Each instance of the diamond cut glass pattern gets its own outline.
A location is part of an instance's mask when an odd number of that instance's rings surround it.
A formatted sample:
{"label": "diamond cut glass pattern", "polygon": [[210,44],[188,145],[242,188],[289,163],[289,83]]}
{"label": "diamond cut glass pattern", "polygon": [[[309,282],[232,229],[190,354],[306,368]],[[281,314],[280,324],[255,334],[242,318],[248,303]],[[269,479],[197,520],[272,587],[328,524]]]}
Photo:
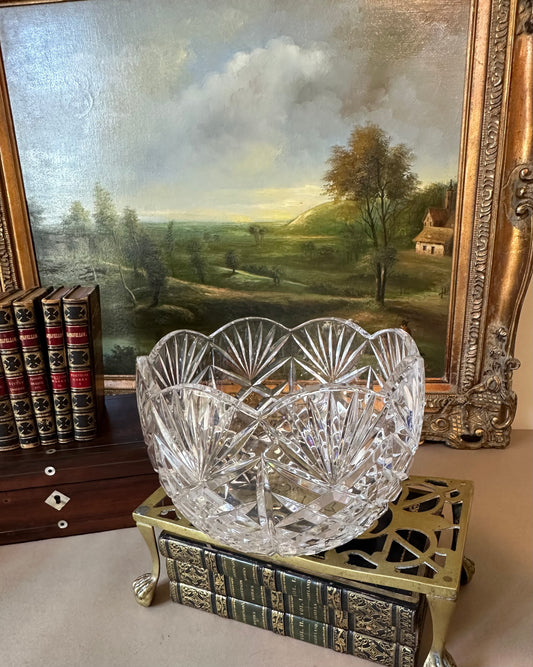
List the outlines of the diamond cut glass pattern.
{"label": "diamond cut glass pattern", "polygon": [[420,438],[424,404],[424,365],[412,337],[400,329],[388,329],[370,335],[353,322],[334,318],[315,319],[292,329],[265,318],[244,318],[230,323],[209,336],[186,330],[174,331],[160,340],[149,355],[137,358],[137,397],[142,427],[150,458],[162,485],[179,511],[197,528],[230,547],[258,554],[309,555],[341,545],[368,529],[400,491],[400,483],[407,475]]}

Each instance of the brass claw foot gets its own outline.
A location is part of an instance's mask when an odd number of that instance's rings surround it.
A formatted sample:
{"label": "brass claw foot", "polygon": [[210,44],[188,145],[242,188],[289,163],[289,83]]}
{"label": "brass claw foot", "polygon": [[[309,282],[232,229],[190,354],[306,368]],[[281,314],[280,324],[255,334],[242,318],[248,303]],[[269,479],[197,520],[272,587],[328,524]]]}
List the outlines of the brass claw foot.
{"label": "brass claw foot", "polygon": [[469,558],[465,556],[463,559],[461,573],[461,585],[465,585],[469,583],[474,575],[475,571],[475,565],[474,561]]}
{"label": "brass claw foot", "polygon": [[456,663],[451,655],[444,649],[443,654],[430,651],[424,663],[423,667],[457,667]]}
{"label": "brass claw foot", "polygon": [[137,602],[141,605],[147,607],[151,605],[157,586],[157,578],[154,578],[151,573],[146,573],[141,575],[135,579],[132,585]]}
{"label": "brass claw foot", "polygon": [[157,586],[160,570],[160,561],[153,527],[140,521],[139,519],[135,517],[137,527],[143,537],[152,557],[152,572],[141,575],[135,579],[132,586],[137,602],[142,606],[147,607],[151,605]]}
{"label": "brass claw foot", "polygon": [[456,663],[445,647],[445,640],[447,631],[455,606],[455,598],[445,598],[432,595],[428,595],[427,599],[431,615],[433,634],[431,648],[425,661],[423,667],[457,667]]}

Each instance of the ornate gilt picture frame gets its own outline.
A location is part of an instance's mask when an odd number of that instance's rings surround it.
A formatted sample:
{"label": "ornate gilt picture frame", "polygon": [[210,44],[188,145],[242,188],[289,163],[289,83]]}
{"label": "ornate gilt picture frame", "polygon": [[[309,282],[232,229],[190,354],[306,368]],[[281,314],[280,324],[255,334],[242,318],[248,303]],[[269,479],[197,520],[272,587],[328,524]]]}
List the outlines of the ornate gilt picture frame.
{"label": "ornate gilt picture frame", "polygon": [[[518,319],[532,269],[533,171],[533,4],[531,0],[472,0],[470,37],[467,55],[460,161],[457,190],[457,217],[450,304],[445,378],[427,383],[423,438],[429,442],[444,442],[455,448],[502,447],[507,446],[516,406],[516,397],[512,389],[512,374],[519,364],[513,354]],[[5,74],[0,59],[0,276],[2,289],[38,284],[39,279]],[[134,386],[132,377],[108,376],[106,386],[109,391],[131,391]],[[0,2],[0,6],[41,3],[41,0],[23,0],[19,2]]]}

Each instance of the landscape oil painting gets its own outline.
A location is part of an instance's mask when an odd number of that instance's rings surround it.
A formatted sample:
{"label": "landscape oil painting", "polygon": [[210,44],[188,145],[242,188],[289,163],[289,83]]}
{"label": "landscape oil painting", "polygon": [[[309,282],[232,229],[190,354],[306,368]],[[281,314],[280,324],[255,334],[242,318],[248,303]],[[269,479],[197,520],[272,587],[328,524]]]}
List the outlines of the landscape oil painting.
{"label": "landscape oil painting", "polygon": [[353,319],[369,331],[400,326],[411,332],[424,356],[428,378],[444,376],[461,127],[461,118],[470,0],[261,0],[90,0],[55,4],[0,8],[0,39],[41,282],[47,284],[100,283],[106,371],[111,374],[133,373],[135,356],[146,353],[163,334],[181,327],[210,333],[233,318],[262,315],[292,326],[314,317],[335,316]]}

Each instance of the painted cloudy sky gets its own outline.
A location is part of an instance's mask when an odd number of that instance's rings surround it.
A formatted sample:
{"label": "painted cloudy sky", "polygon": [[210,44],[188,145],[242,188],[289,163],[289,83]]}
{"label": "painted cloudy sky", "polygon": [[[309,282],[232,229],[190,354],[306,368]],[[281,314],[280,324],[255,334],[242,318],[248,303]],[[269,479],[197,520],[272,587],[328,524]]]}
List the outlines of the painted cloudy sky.
{"label": "painted cloudy sky", "polygon": [[397,142],[406,142],[417,154],[415,169],[423,183],[456,176],[469,0],[169,0],[90,0],[63,4],[0,9],[0,33],[28,198],[44,206],[49,222],[57,221],[77,198],[89,209],[96,180],[113,193],[118,206],[133,206],[143,219],[267,221],[289,219],[323,200],[322,179],[332,145],[345,143],[355,123],[378,123]]}

